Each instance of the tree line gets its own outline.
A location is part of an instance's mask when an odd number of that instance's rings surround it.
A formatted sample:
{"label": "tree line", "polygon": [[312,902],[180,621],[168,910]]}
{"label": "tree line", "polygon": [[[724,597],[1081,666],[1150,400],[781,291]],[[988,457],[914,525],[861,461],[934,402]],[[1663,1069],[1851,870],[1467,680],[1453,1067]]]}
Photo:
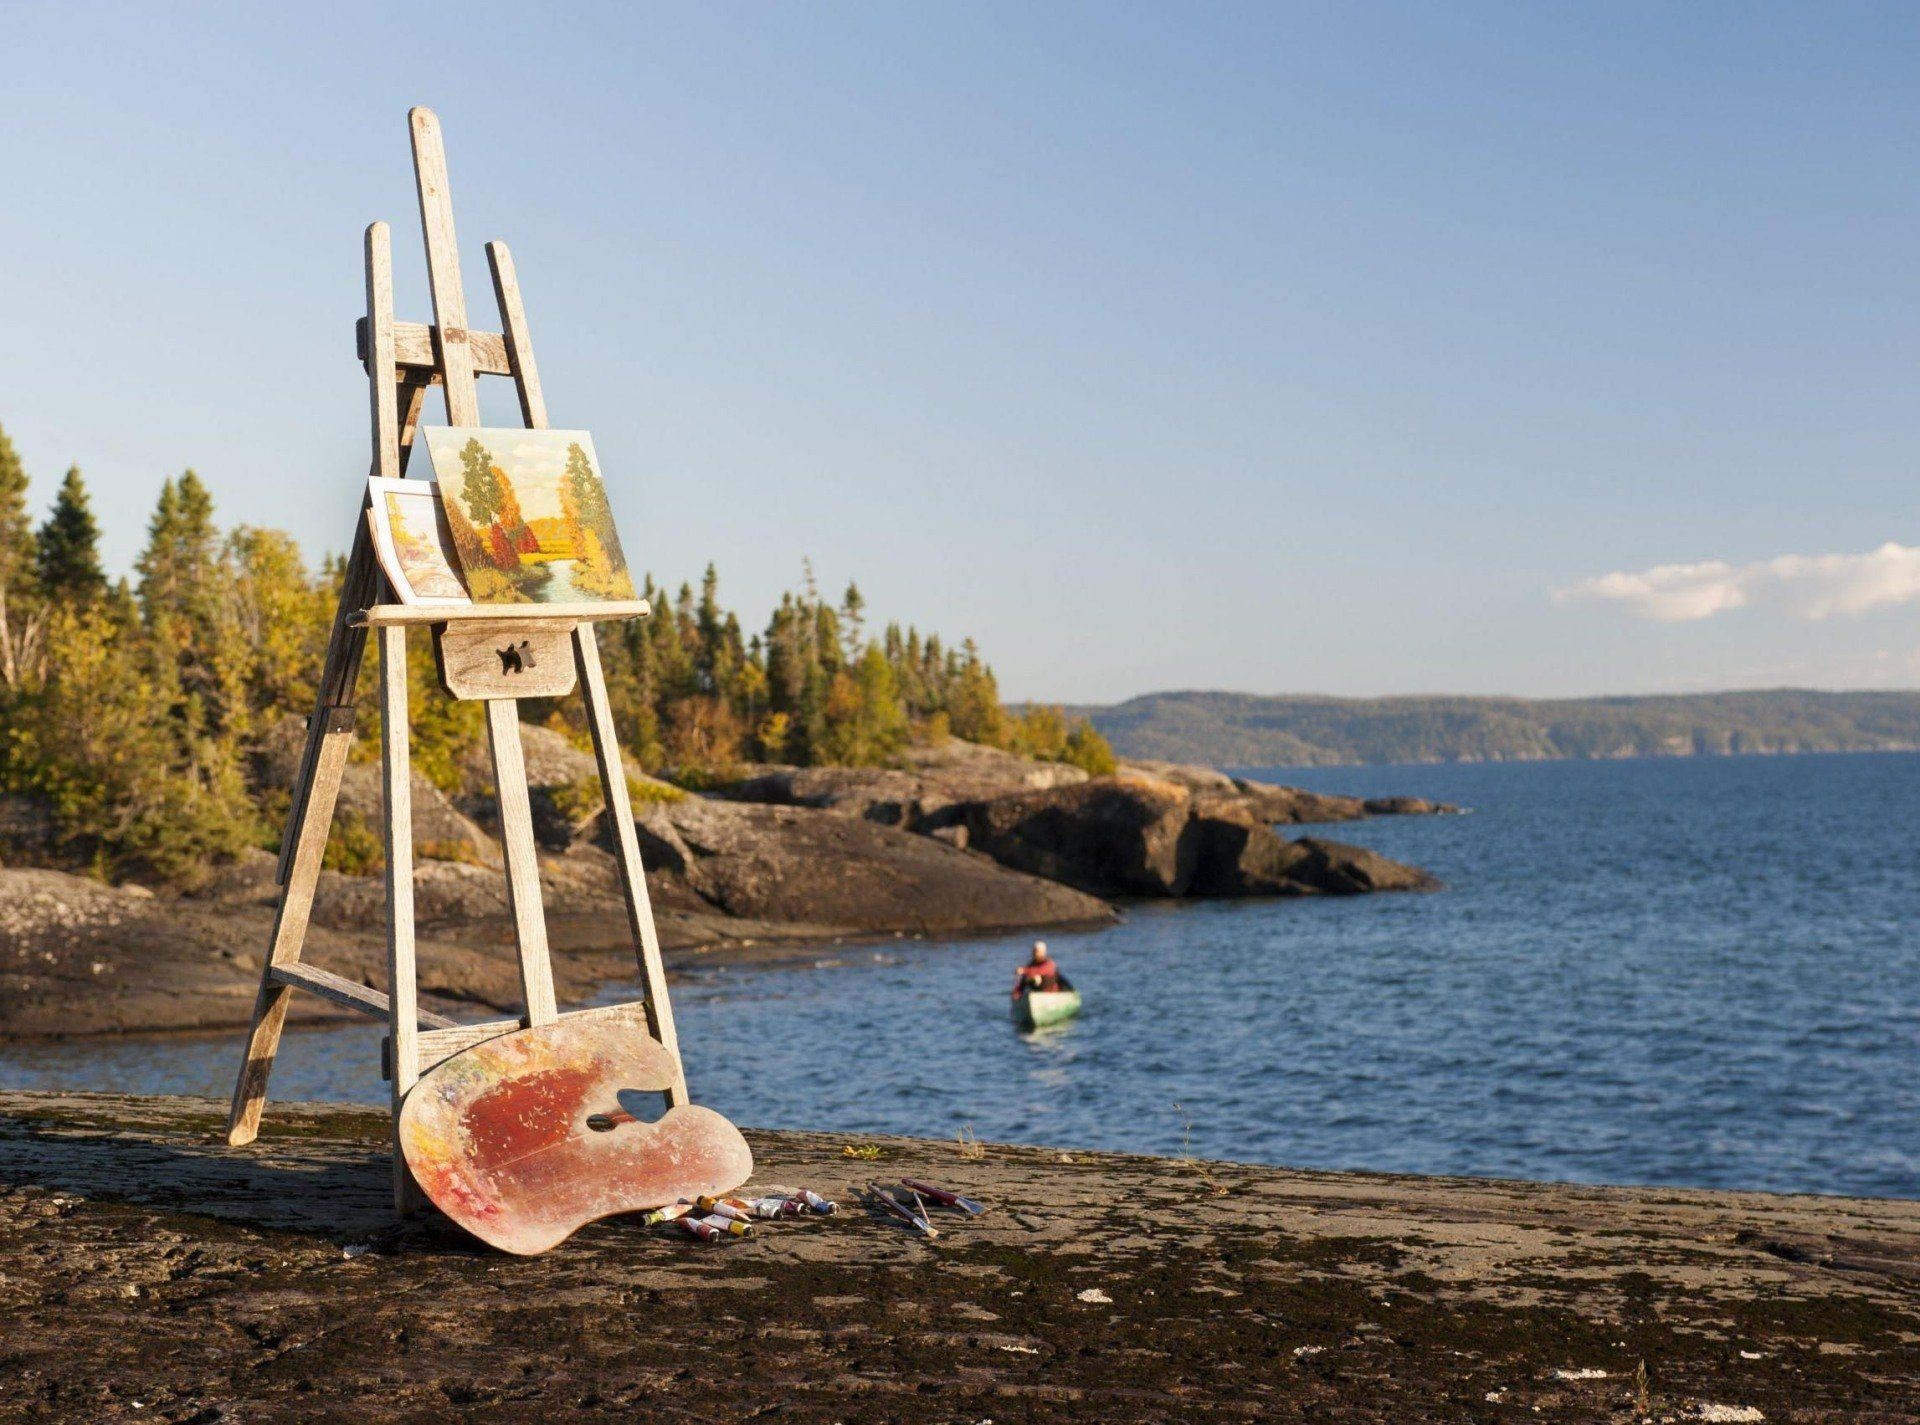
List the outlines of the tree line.
{"label": "tree line", "polygon": [[[250,775],[265,737],[288,718],[310,715],[345,564],[337,554],[312,567],[287,533],[245,525],[222,531],[207,487],[191,470],[163,482],[132,577],[110,578],[99,557],[99,528],[79,469],[68,470],[42,523],[31,517],[28,474],[0,429],[0,789],[44,805],[68,854],[107,876],[138,873],[189,881],[247,847],[277,844],[289,791]],[[721,607],[717,574],[710,564],[697,590],[644,582],[653,618],[598,627],[616,723],[631,758],[693,789],[725,784],[749,762],[879,766],[898,761],[910,742],[959,737],[1100,772],[1113,769],[1112,751],[1090,725],[1047,707],[1012,713],[1002,705],[993,673],[970,639],[958,646],[894,623],[872,632],[862,596],[851,583],[837,602],[822,596],[808,568],[802,589],[785,593],[762,631],[746,636],[739,615]],[[445,695],[423,644],[409,660],[415,766],[445,790],[458,790],[462,766],[485,741],[481,707]],[[577,698],[530,703],[524,714],[586,742]],[[357,755],[374,756],[376,738],[361,738]]]}

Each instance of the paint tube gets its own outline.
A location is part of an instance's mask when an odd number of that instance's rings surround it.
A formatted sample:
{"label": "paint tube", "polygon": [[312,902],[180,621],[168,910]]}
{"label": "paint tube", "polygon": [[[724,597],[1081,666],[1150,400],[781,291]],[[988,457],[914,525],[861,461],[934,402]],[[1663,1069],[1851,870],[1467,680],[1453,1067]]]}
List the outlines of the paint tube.
{"label": "paint tube", "polygon": [[795,1192],[789,1200],[800,1204],[816,1215],[832,1215],[837,1212],[837,1203],[824,1198],[804,1188]]}
{"label": "paint tube", "polygon": [[762,1196],[744,1204],[751,1217],[762,1219],[774,1219],[801,1215],[806,1209],[796,1199],[778,1196]]}
{"label": "paint tube", "polygon": [[749,1235],[752,1230],[751,1223],[732,1217],[712,1213],[698,1220],[718,1232],[741,1236]]}
{"label": "paint tube", "polygon": [[722,1234],[719,1229],[711,1225],[706,1219],[689,1216],[682,1216],[676,1219],[683,1230],[701,1240],[710,1242],[718,1239]]}
{"label": "paint tube", "polygon": [[695,1200],[696,1206],[705,1213],[744,1222],[751,1221],[753,1215],[747,1205],[731,1198],[721,1198],[703,1194]]}
{"label": "paint tube", "polygon": [[693,1210],[693,1204],[684,1200],[647,1212],[642,1220],[644,1225],[650,1226],[682,1219]]}

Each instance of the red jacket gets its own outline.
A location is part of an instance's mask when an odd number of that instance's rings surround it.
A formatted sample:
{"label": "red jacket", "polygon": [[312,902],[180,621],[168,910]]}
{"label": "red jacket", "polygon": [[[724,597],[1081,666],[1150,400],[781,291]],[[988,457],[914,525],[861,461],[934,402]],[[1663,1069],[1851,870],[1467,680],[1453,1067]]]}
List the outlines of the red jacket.
{"label": "red jacket", "polygon": [[1056,991],[1059,987],[1059,972],[1056,962],[1049,958],[1040,962],[1023,964],[1016,972],[1016,981],[1012,994],[1016,998],[1024,991],[1030,989],[1042,992]]}

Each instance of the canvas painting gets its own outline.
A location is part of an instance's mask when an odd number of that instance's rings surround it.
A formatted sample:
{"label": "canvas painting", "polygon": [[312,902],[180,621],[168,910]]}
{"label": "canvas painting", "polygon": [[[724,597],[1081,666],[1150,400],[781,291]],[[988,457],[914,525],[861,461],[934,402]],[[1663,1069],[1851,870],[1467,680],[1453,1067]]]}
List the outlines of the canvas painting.
{"label": "canvas painting", "polygon": [[467,588],[476,603],[561,603],[634,599],[636,594],[620,544],[590,435],[586,432],[497,428],[428,427],[423,430]]}
{"label": "canvas painting", "polygon": [[437,486],[432,481],[375,478],[370,480],[370,515],[377,556],[399,599],[405,604],[424,605],[466,604],[472,602],[458,567],[453,536]]}

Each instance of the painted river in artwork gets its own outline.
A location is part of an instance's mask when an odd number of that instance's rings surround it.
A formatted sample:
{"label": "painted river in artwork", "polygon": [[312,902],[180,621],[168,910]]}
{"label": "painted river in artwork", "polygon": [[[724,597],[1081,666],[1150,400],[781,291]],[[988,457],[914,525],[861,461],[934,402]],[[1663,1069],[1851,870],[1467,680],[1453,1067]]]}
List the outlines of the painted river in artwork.
{"label": "painted river in artwork", "polygon": [[573,582],[573,573],[576,561],[570,558],[546,561],[542,566],[550,576],[540,593],[540,601],[555,603],[574,602],[589,596],[581,594]]}
{"label": "painted river in artwork", "polygon": [[[676,1007],[695,1097],[745,1124],[997,1139],[1319,1167],[1920,1196],[1920,857],[1914,846],[1920,755],[1863,755],[1272,771],[1263,775],[1334,792],[1422,794],[1472,808],[1464,817],[1385,819],[1324,830],[1432,869],[1448,883],[1439,894],[1351,899],[1132,906],[1120,928],[1051,940],[1087,1003],[1078,1021],[1031,1036],[1010,1027],[1005,993],[1029,937],[843,947],[777,969],[708,969],[677,988]],[[0,1048],[0,1085],[227,1094],[238,1036]],[[358,1026],[290,1035],[273,1087],[281,1096],[382,1101],[383,1086],[367,1069],[379,1031]]]}

